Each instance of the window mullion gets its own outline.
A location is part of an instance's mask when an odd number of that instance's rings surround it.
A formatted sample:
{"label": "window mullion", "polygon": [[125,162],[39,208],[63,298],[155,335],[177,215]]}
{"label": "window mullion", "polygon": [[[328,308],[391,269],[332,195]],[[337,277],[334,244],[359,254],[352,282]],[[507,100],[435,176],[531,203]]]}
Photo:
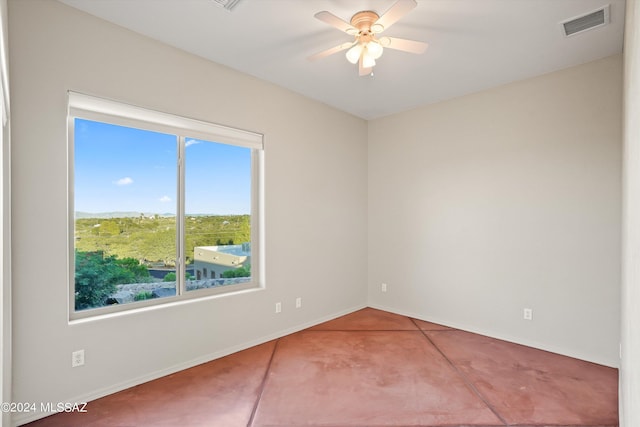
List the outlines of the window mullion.
{"label": "window mullion", "polygon": [[177,206],[176,223],[177,245],[176,280],[176,295],[183,295],[186,291],[186,265],[185,242],[185,153],[185,142],[186,138],[183,136],[178,136],[178,165]]}

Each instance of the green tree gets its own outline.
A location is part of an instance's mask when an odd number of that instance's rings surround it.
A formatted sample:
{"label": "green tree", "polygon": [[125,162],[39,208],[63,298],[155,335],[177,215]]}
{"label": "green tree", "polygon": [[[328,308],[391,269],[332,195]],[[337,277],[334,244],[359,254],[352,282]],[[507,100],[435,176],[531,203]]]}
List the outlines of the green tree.
{"label": "green tree", "polygon": [[79,310],[103,306],[107,298],[116,291],[116,284],[123,283],[131,283],[134,276],[131,272],[117,265],[115,256],[104,257],[104,251],[86,252],[75,251],[75,300],[76,310]]}
{"label": "green tree", "polygon": [[251,276],[250,265],[245,265],[247,266],[242,266],[238,268],[229,270],[223,272],[221,276],[223,278],[232,278],[245,277],[249,277]]}
{"label": "green tree", "polygon": [[141,265],[139,261],[130,257],[120,259],[116,259],[116,264],[121,267],[131,272],[134,277],[134,281],[130,283],[145,283],[151,281],[151,276],[147,268],[143,265]]}
{"label": "green tree", "polygon": [[[165,275],[163,279],[163,282],[175,282],[177,277],[175,272],[170,272]],[[187,280],[191,280],[194,278],[191,274],[187,273],[185,275],[185,279]]]}
{"label": "green tree", "polygon": [[153,297],[153,293],[150,291],[141,291],[134,296],[134,301],[140,301],[150,299],[154,298]]}

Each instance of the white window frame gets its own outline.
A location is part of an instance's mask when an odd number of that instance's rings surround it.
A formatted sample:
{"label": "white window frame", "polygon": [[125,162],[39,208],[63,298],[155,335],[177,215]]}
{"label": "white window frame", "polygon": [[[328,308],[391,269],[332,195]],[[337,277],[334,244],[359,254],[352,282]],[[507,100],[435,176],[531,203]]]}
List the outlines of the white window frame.
{"label": "white window frame", "polygon": [[[68,162],[68,246],[69,320],[72,321],[123,312],[129,312],[153,306],[161,306],[185,301],[235,293],[251,289],[264,288],[264,248],[262,235],[263,225],[263,187],[264,135],[256,133],[148,109],[76,92],[68,91],[67,137]],[[75,229],[74,158],[74,127],[76,118],[174,135],[179,138],[178,163],[178,173],[179,199],[176,215],[176,244],[177,248],[176,279],[176,296],[166,297],[75,311],[75,252],[74,233]],[[185,280],[185,201],[184,143],[186,138],[191,138],[249,148],[251,149],[251,278],[250,282],[187,291]]]}

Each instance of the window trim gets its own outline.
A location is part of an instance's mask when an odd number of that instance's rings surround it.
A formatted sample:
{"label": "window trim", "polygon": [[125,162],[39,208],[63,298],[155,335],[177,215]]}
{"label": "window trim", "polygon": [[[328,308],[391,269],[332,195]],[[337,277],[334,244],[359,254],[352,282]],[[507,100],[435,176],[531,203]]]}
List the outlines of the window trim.
{"label": "window trim", "polygon": [[144,108],[103,98],[96,97],[68,90],[69,103],[68,115],[86,119],[158,132],[177,135],[184,135],[192,138],[263,150],[264,146],[263,142],[264,136],[261,134],[221,125]]}
{"label": "window trim", "polygon": [[[246,290],[264,288],[264,241],[263,237],[264,213],[263,193],[264,187],[263,171],[264,159],[264,135],[257,133],[153,110],[72,91],[68,91],[67,134],[67,142],[68,176],[67,181],[68,193],[68,282],[69,292],[68,305],[69,321],[92,318],[114,313],[128,313],[145,308],[166,305],[189,300],[200,300],[208,297],[239,293]],[[75,252],[74,133],[74,122],[76,118],[174,135],[178,137],[178,176],[179,198],[176,214],[176,241],[177,247],[176,284],[176,296],[75,311]],[[251,281],[246,283],[225,285],[224,286],[186,291],[185,274],[186,270],[184,241],[185,235],[184,149],[186,138],[191,138],[243,147],[251,149],[251,246],[252,270]]]}

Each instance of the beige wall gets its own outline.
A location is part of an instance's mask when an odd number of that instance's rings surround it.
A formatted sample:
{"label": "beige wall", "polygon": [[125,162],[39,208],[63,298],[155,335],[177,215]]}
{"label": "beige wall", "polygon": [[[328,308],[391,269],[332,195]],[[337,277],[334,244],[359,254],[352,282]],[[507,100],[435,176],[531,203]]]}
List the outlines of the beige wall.
{"label": "beige wall", "polygon": [[[168,47],[49,0],[9,0],[13,105],[12,150],[14,401],[53,402],[93,398],[359,308],[370,305],[614,366],[618,365],[620,270],[620,200],[622,60],[617,56],[368,123],[247,76]],[[71,325],[67,322],[67,216],[66,91],[70,89],[265,134],[266,266],[267,289]],[[335,251],[337,243],[347,256],[333,260],[331,272],[318,270],[316,261]],[[34,270],[29,249],[44,243],[51,249]],[[70,352],[82,348],[86,350],[86,366],[70,369]],[[521,320],[524,306],[535,310],[532,323]],[[303,297],[303,309],[293,309],[295,297]],[[283,313],[275,315],[274,302],[282,302]],[[380,293],[380,282],[388,283],[388,292]],[[31,418],[24,415],[13,420],[20,423]]]}
{"label": "beige wall", "polygon": [[[10,245],[11,239],[11,227],[10,216],[11,212],[10,199],[11,192],[10,185],[10,146],[9,121],[0,127],[0,235],[2,242],[2,252],[0,259],[0,402],[8,402],[12,401],[11,384],[11,273],[10,269],[11,255]],[[0,0],[0,33],[2,37],[0,67],[1,88],[3,92],[4,105],[0,107],[6,111],[9,106],[8,88],[6,82],[8,78],[7,51],[8,44],[7,39],[8,30],[7,19],[7,0]],[[11,413],[3,412],[0,415],[0,426],[9,425]]]}
{"label": "beige wall", "polygon": [[[14,402],[58,402],[95,397],[233,351],[364,306],[366,299],[366,122],[293,93],[153,41],[50,0],[9,1],[12,86],[15,95],[12,126],[14,146],[13,162],[14,380]],[[66,93],[69,89],[265,134],[266,289],[72,325],[67,322],[67,196]],[[338,244],[347,256],[332,260],[331,280],[309,260],[324,259]],[[86,365],[75,369],[70,368],[71,351],[86,349]],[[34,264],[32,248],[45,245],[47,255]],[[295,298],[303,297],[303,308],[295,309]],[[275,315],[275,303],[282,302],[282,313]],[[28,415],[15,417],[19,423],[29,419]]]}
{"label": "beige wall", "polygon": [[[0,129],[0,140],[2,147],[0,156],[1,172],[0,183],[2,204],[0,218],[0,233],[2,240],[2,251],[0,263],[0,402],[12,402],[12,324],[11,319],[12,315],[11,302],[11,220],[10,197],[11,193],[10,184],[10,143],[9,126]],[[3,411],[0,415],[0,426],[9,425],[11,413]]]}
{"label": "beige wall", "polygon": [[624,160],[624,187],[623,266],[621,332],[622,344],[621,352],[620,387],[620,426],[625,427],[634,427],[640,425],[640,363],[640,276],[640,6],[637,0],[627,0],[626,7],[624,62]]}
{"label": "beige wall", "polygon": [[[369,304],[390,310],[612,366],[618,366],[620,267],[622,59],[621,55],[369,122]],[[533,308],[533,321],[523,321],[524,308]],[[382,281],[389,285],[386,294],[379,291]]]}

